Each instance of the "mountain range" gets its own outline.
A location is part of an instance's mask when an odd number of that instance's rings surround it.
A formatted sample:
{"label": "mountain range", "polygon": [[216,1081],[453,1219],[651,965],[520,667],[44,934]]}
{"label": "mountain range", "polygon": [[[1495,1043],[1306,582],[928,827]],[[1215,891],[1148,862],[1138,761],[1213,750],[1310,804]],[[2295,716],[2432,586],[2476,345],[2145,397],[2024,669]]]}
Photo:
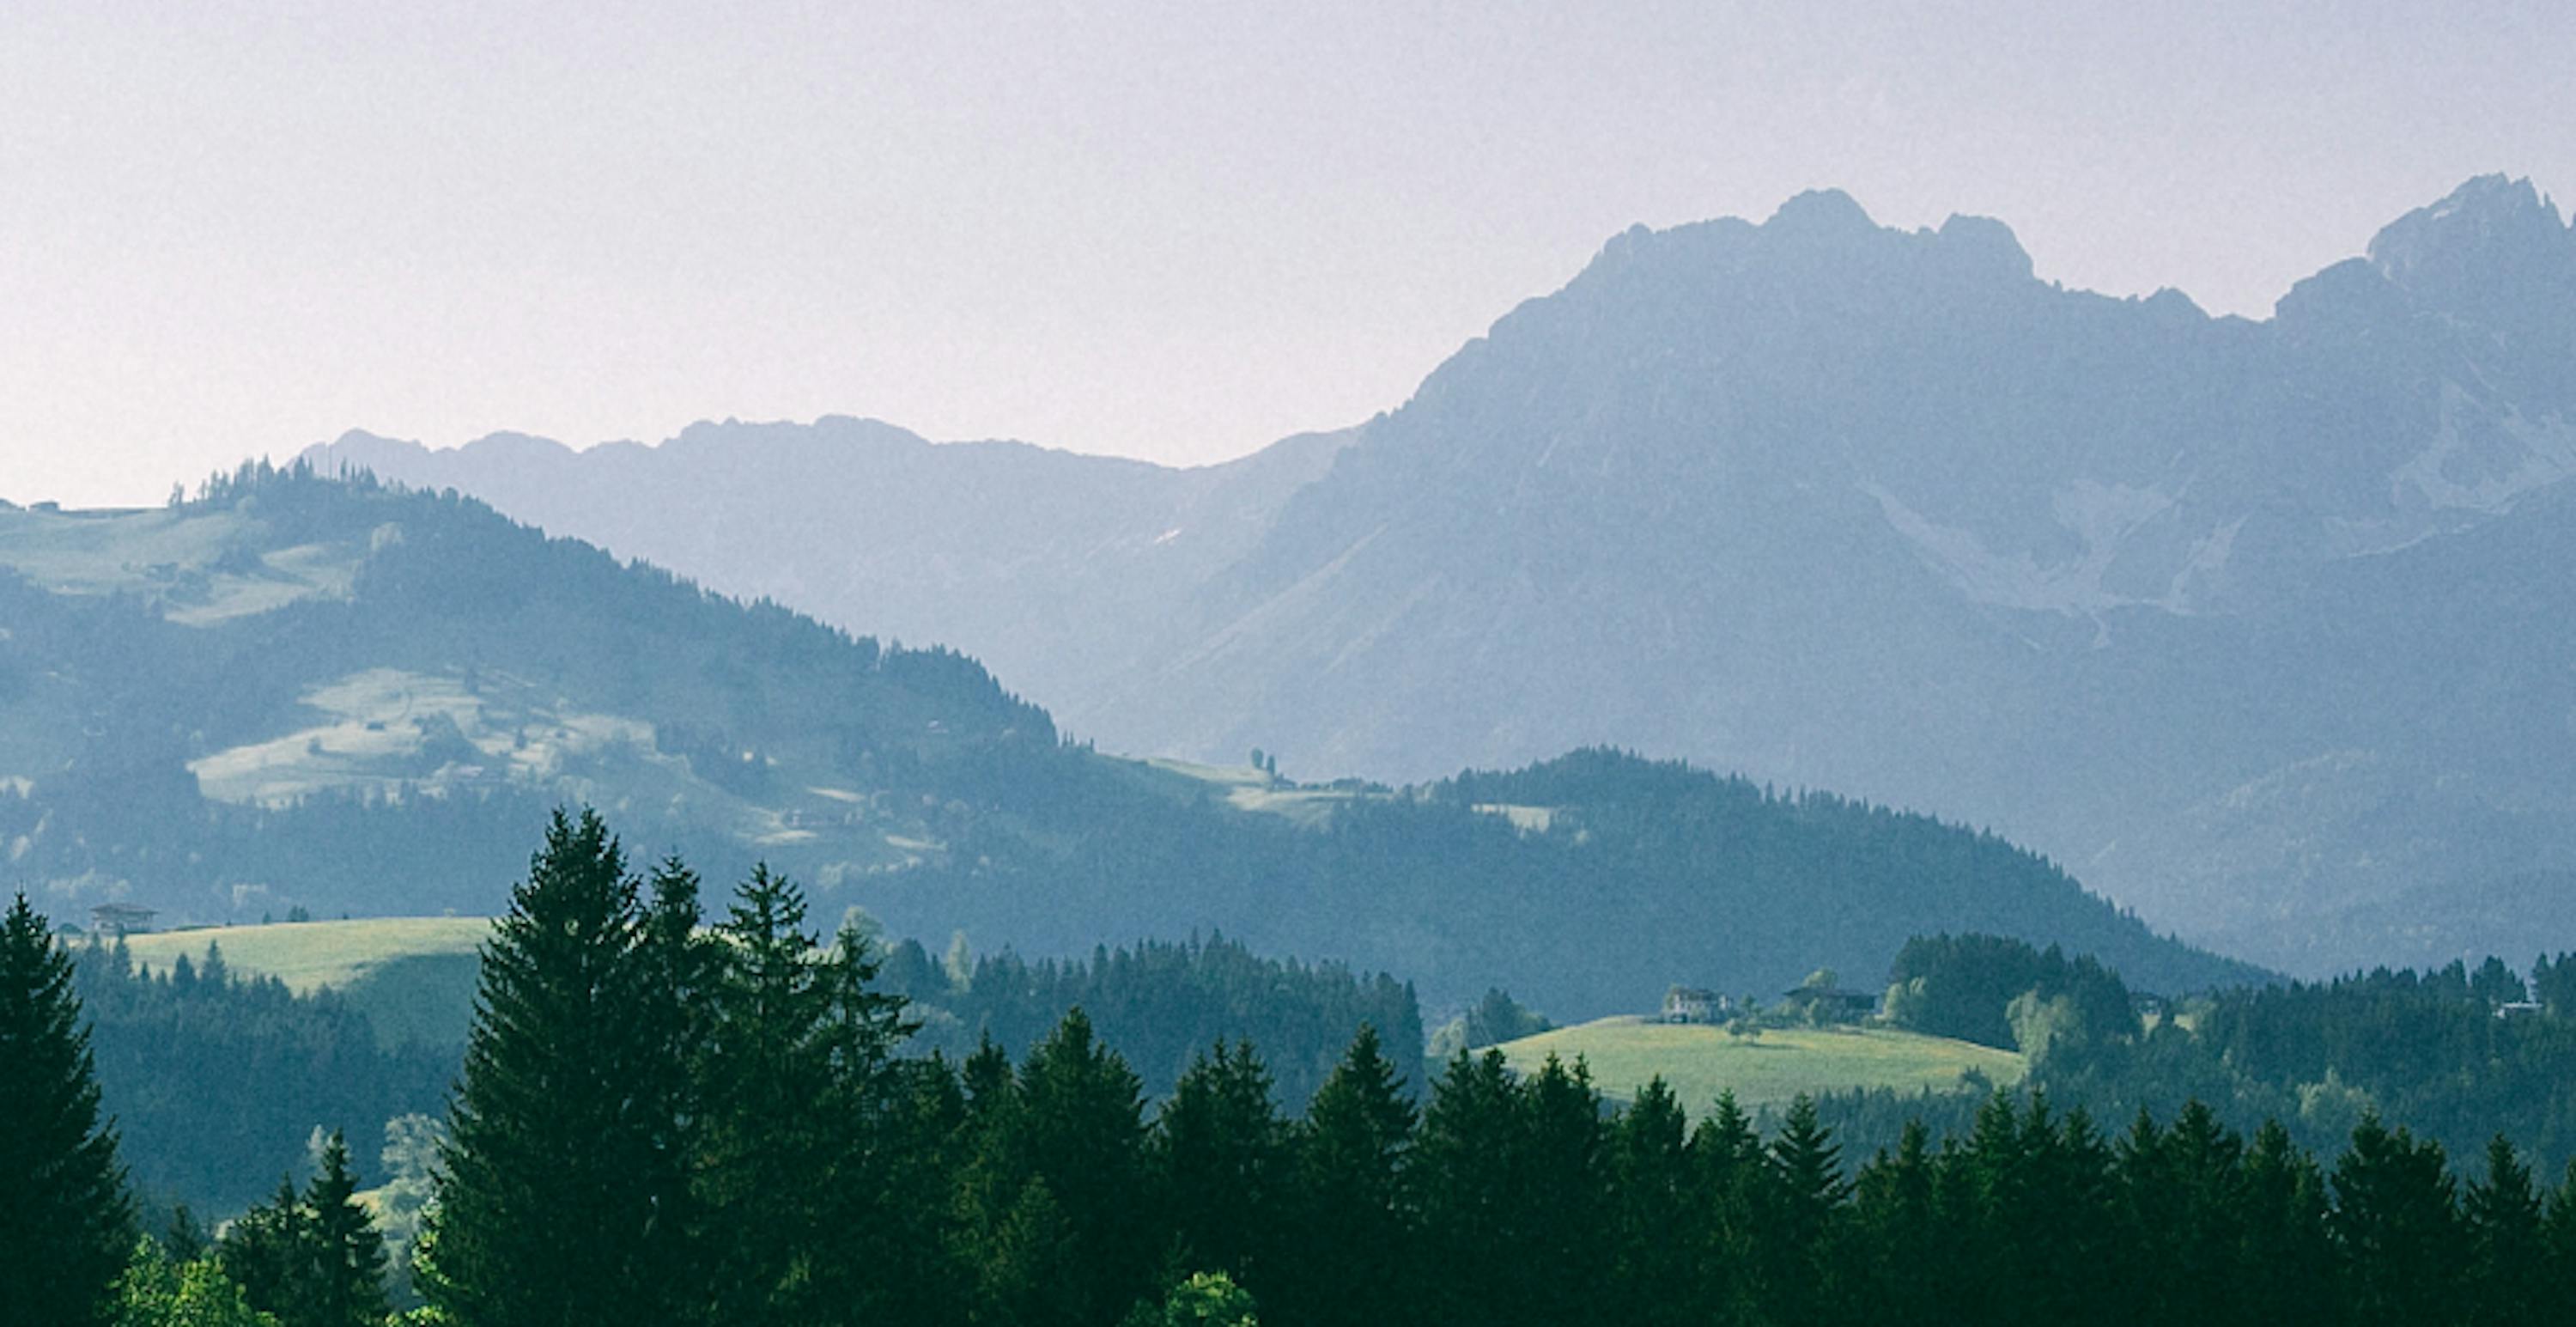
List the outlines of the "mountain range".
{"label": "mountain range", "polygon": [[1064,738],[1054,720],[963,654],[850,635],[770,603],[744,603],[506,519],[478,501],[256,465],[165,509],[93,512],[0,508],[0,856],[47,913],[75,923],[111,900],[157,910],[160,925],[283,918],[497,913],[556,806],[597,806],[643,864],[677,853],[721,892],[762,860],[808,885],[825,924],[859,907],[892,935],[1045,958],[1143,940],[1224,937],[1266,954],[1336,960],[1410,979],[1436,1009],[1499,985],[1567,1017],[1650,1009],[1671,982],[1773,994],[1823,965],[1874,983],[1909,936],[1943,930],[1993,930],[2100,955],[2146,988],[2181,992],[2262,974],[2155,934],[2045,861],[1994,836],[1823,794],[1785,794],[1683,766],[1592,748],[1525,768],[1402,787],[1113,756]]}
{"label": "mountain range", "polygon": [[2487,176],[2391,223],[2357,256],[2297,283],[2267,320],[2209,316],[2178,291],[2115,299],[2044,281],[2006,225],[1968,216],[1916,232],[1881,227],[1843,193],[1801,194],[1760,224],[1732,219],[1617,235],[1563,290],[1522,304],[1436,369],[1404,405],[1348,430],[1295,437],[1230,464],[1181,470],[1005,443],[936,444],[877,421],[695,425],[664,444],[570,448],[509,435],[442,452],[356,433],[306,454],[317,465],[478,495],[512,516],[863,632],[950,645],[988,663],[1079,735],[1133,753],[1229,763],[1258,746],[1302,776],[1411,781],[1606,744],[1994,826],[2184,936],[2297,972],[2576,944],[2576,594],[2567,585],[2576,474],[2576,234],[2529,181]]}

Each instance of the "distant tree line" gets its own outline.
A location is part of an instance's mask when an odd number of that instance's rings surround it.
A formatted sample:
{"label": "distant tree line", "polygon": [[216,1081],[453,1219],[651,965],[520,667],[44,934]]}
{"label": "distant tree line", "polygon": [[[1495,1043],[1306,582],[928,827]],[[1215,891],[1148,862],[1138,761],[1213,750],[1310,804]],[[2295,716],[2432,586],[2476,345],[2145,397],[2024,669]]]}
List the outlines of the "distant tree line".
{"label": "distant tree line", "polygon": [[[1726,1097],[1700,1122],[1658,1082],[1614,1114],[1577,1064],[1514,1077],[1498,1054],[1452,1057],[1417,1104],[1372,1028],[1360,1033],[1299,1117],[1280,1113],[1266,1067],[1248,1044],[1212,1045],[1151,1113],[1139,1077],[1077,1010],[1016,1061],[988,1042],[960,1061],[897,1055],[912,1020],[862,933],[813,934],[793,883],[756,871],[711,930],[702,928],[696,876],[674,860],[639,878],[597,817],[557,818],[486,955],[480,1010],[413,1273],[428,1301],[415,1320],[475,1324],[1136,1324],[1255,1312],[1271,1323],[2351,1323],[2544,1320],[2576,1269],[2576,1174],[2553,1186],[2498,1137],[2464,1180],[2441,1144],[2365,1114],[2329,1164],[2270,1123],[2246,1135],[2197,1102],[2107,1136],[2087,1112],[1998,1094],[1947,1139],[1918,1123],[1861,1161],[1802,1099],[1767,1136]],[[21,898],[0,937],[0,1296],[43,1323],[358,1323],[381,1307],[362,1293],[378,1250],[356,1229],[344,1155],[204,1244],[184,1229],[142,1244],[99,1097],[66,955]]]}
{"label": "distant tree line", "polygon": [[439,1112],[457,1064],[452,1050],[416,1046],[383,1048],[366,1017],[328,992],[297,996],[276,979],[234,972],[211,943],[200,961],[181,956],[164,972],[138,971],[121,940],[112,945],[93,939],[70,949],[71,987],[87,1015],[98,1084],[123,1136],[121,1153],[137,1192],[155,1211],[183,1202],[204,1213],[234,1213],[262,1196],[284,1171],[302,1161],[317,1124],[372,1132],[395,1115]]}
{"label": "distant tree line", "polygon": [[[2083,1104],[2107,1119],[2144,1111],[2169,1119],[2191,1101],[2206,1103],[2222,1122],[2245,1132],[2277,1119],[2303,1147],[2333,1149],[2368,1115],[2399,1121],[2458,1156],[2474,1153],[2501,1130],[2546,1169],[2576,1160],[2576,954],[2539,957],[2528,981],[2498,958],[2425,972],[2380,970],[2325,981],[2248,985],[2166,1002],[2142,1019],[2124,984],[2098,964],[1989,935],[1937,936],[1908,943],[1895,965],[1888,1015],[1899,1025],[2032,1054],[2031,1082],[2059,1102]],[[1970,1127],[1979,1099],[1954,1093],[1907,1096],[1883,1091],[1829,1095],[1820,1104],[1825,1118],[1852,1140],[1868,1146],[1891,1144],[1909,1120],[1958,1131]]]}
{"label": "distant tree line", "polygon": [[1011,1053],[1033,1047],[1057,1028],[1067,1011],[1080,1007],[1100,1038],[1136,1070],[1148,1098],[1168,1097],[1197,1057],[1221,1041],[1249,1041],[1263,1048],[1275,1094],[1287,1109],[1298,1110],[1321,1087],[1357,1027],[1374,1026],[1399,1076],[1418,1085],[1423,1079],[1421,1014],[1412,988],[1384,974],[1363,977],[1338,964],[1265,958],[1224,937],[1179,942],[1146,941],[1132,947],[1098,948],[1087,961],[1028,960],[1010,952],[967,960],[962,949],[937,960],[915,939],[897,943],[885,955],[880,979],[886,990],[909,1001],[919,1026],[906,1053],[940,1053],[962,1060],[987,1040]]}

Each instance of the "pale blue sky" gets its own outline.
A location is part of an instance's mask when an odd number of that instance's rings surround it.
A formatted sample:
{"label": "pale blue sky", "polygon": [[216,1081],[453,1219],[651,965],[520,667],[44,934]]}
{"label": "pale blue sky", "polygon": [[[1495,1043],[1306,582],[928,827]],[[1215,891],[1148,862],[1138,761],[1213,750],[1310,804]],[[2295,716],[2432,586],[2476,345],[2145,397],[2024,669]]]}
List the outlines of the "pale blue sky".
{"label": "pale blue sky", "polygon": [[1933,225],[1955,210],[2007,219],[2049,279],[2124,294],[2177,285],[2211,309],[2262,315],[2295,278],[2360,249],[2377,226],[2476,173],[2502,170],[2576,192],[2576,4],[1426,3],[912,4],[134,3],[0,3],[0,497],[155,501],[175,479],[360,428],[447,445],[506,428],[582,442],[667,436],[695,418],[873,414],[938,437],[1006,437],[1183,463],[1227,458],[1295,430],[1340,426],[1401,402],[1423,373],[1519,300],[1557,287],[1620,228],[1768,212],[1800,188],[1844,187],[1887,224]]}

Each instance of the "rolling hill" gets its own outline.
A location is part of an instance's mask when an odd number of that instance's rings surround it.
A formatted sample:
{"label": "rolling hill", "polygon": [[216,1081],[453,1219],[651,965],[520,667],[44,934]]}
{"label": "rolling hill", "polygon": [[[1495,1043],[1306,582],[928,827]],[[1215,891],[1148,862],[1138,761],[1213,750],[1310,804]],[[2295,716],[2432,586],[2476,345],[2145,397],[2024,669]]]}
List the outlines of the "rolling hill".
{"label": "rolling hill", "polygon": [[1885,1088],[1907,1097],[1923,1091],[1984,1090],[2018,1084],[2028,1067],[2023,1055],[1962,1041],[1885,1028],[1768,1029],[1747,1038],[1705,1024],[1667,1024],[1631,1016],[1614,1016],[1505,1043],[1498,1047],[1516,1072],[1529,1073],[1553,1056],[1570,1065],[1580,1058],[1607,1099],[1627,1101],[1652,1078],[1661,1077],[1694,1116],[1709,1113],[1721,1091],[1731,1091],[1747,1112],[1788,1105],[1795,1097]]}
{"label": "rolling hill", "polygon": [[1567,1016],[1637,1007],[1675,980],[1758,988],[1824,965],[1874,972],[1917,931],[1987,929],[2099,954],[2149,989],[2189,989],[2257,974],[2161,937],[2003,839],[1820,794],[1793,794],[1606,751],[1409,787],[1299,784],[1252,770],[1121,759],[1060,738],[1055,722],[961,654],[857,638],[769,604],[734,602],[572,540],[551,539],[469,500],[254,466],[166,510],[86,513],[0,509],[0,848],[52,914],[123,898],[187,923],[243,922],[302,906],[313,916],[484,915],[500,907],[554,805],[596,804],[643,859],[677,851],[720,888],[763,859],[813,886],[822,917],[862,905],[894,932],[1043,956],[1150,937],[1222,934],[1266,954],[1327,957],[1412,978],[1434,1004],[1501,982]]}
{"label": "rolling hill", "polygon": [[132,935],[126,940],[136,964],[166,973],[181,958],[202,962],[211,946],[218,948],[228,966],[239,972],[277,978],[299,996],[330,988],[366,1017],[383,1045],[462,1046],[470,1026],[479,972],[479,947],[490,935],[490,922],[483,917],[387,917],[340,921],[320,921],[213,927]]}

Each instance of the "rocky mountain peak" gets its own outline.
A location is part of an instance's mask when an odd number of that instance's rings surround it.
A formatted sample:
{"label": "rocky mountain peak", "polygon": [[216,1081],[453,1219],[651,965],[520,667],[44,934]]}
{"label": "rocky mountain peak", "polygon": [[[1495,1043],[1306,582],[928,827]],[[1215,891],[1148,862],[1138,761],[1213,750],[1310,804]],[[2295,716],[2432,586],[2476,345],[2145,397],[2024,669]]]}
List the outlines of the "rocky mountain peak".
{"label": "rocky mountain peak", "polygon": [[1878,229],[1876,224],[1862,206],[1848,194],[1837,188],[1803,192],[1787,200],[1776,211],[1764,228],[1773,232],[1831,237],[1866,234]]}
{"label": "rocky mountain peak", "polygon": [[2552,202],[2540,194],[2531,181],[2497,174],[2472,178],[2437,203],[2412,211],[2381,230],[2368,246],[2369,263],[2391,283],[2435,309],[2472,316],[2487,316],[2528,305],[2536,297],[2557,298],[2576,285],[2576,238]]}

